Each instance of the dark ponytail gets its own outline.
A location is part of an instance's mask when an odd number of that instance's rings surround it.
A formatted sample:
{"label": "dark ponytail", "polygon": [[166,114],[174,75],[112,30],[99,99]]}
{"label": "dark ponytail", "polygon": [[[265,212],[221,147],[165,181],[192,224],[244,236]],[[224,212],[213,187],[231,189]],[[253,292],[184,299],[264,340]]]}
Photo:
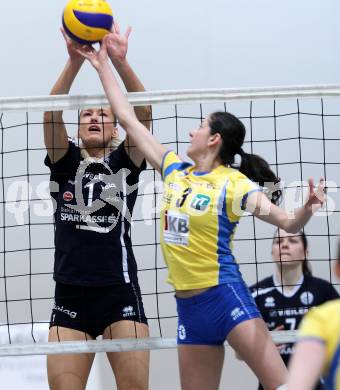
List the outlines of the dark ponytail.
{"label": "dark ponytail", "polygon": [[[232,114],[225,112],[215,112],[209,116],[209,123],[211,134],[220,133],[222,140],[222,144],[219,153],[219,157],[224,165],[232,166],[235,162],[235,155],[239,154],[242,160],[239,169],[239,171],[253,181],[264,187],[274,187],[280,180],[271,169],[269,165],[264,159],[257,155],[253,154],[245,153],[242,148],[246,132],[245,127],[241,121]],[[282,194],[280,189],[274,189],[272,190],[269,188],[270,194],[268,194],[273,204],[278,204]]]}
{"label": "dark ponytail", "polygon": [[[302,264],[302,271],[303,275],[308,276],[312,276],[312,269],[309,261],[305,258]],[[305,252],[308,250],[308,241],[306,236],[303,230],[300,230],[299,233],[300,236],[302,241]]]}
{"label": "dark ponytail", "polygon": [[275,189],[276,185],[280,183],[280,178],[277,177],[270,167],[266,160],[256,154],[252,154],[246,153],[241,150],[241,164],[239,170],[246,176],[253,181],[259,184],[260,186],[268,188],[268,195],[270,198],[272,203],[279,204],[280,199],[282,195],[282,192],[280,188]]}

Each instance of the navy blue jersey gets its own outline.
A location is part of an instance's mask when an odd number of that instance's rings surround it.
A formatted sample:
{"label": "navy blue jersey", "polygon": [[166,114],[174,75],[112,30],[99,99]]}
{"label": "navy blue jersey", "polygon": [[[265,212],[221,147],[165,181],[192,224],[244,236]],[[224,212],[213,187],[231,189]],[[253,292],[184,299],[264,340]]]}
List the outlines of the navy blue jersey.
{"label": "navy blue jersey", "polygon": [[[252,294],[266,324],[269,330],[273,330],[278,326],[283,325],[285,330],[296,330],[303,316],[311,307],[319,305],[331,299],[338,298],[338,294],[334,287],[328,282],[322,279],[310,275],[302,276],[300,281],[292,289],[289,293],[283,291],[282,287],[278,281],[276,281],[274,276],[268,277],[250,287]],[[286,346],[281,353],[286,363],[291,353],[291,346]]]}
{"label": "navy blue jersey", "polygon": [[137,281],[137,268],[129,234],[132,211],[136,200],[139,175],[145,167],[145,161],[141,167],[136,167],[128,156],[122,143],[103,160],[87,159],[82,158],[80,149],[74,142],[70,141],[67,153],[53,165],[47,155],[44,163],[51,169],[51,194],[55,202],[55,254],[54,279],[59,282],[72,285],[99,286],[123,284]]}
{"label": "navy blue jersey", "polygon": [[[292,289],[289,293],[283,291],[282,285],[276,280],[275,276],[268,277],[260,281],[256,284],[250,287],[252,294],[264,320],[269,330],[273,330],[278,326],[283,325],[285,330],[296,330],[298,327],[303,316],[311,307],[319,305],[329,300],[337,298],[339,296],[333,285],[322,279],[309,275],[304,275],[301,279]],[[293,344],[286,344],[280,351],[281,356],[287,366],[292,351]]]}

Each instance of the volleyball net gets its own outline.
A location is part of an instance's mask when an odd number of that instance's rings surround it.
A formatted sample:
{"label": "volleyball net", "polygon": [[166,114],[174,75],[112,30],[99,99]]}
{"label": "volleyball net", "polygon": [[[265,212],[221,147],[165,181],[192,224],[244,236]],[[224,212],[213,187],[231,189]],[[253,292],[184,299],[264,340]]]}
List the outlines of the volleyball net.
{"label": "volleyball net", "polygon": [[[42,327],[47,329],[53,304],[54,286],[53,278],[54,244],[53,204],[49,192],[50,173],[43,163],[46,154],[43,138],[43,112],[63,110],[65,123],[70,135],[76,136],[79,124],[79,111],[84,108],[108,106],[105,96],[83,96],[56,96],[0,98],[0,177],[0,356],[57,353],[119,351],[142,349],[174,348],[177,323],[174,292],[166,282],[167,271],[160,248],[159,237],[159,217],[162,189],[159,175],[149,167],[141,176],[139,192],[133,214],[131,237],[139,272],[139,278],[151,337],[147,339],[107,340],[49,343],[39,335]],[[326,86],[149,92],[128,94],[130,102],[135,106],[152,105],[151,130],[161,142],[184,158],[190,130],[197,127],[204,118],[214,111],[229,111],[242,120],[247,130],[244,151],[262,155],[281,179],[283,198],[281,206],[291,211],[301,206],[308,190],[307,178],[312,177],[316,180],[325,176],[328,197],[325,205],[308,224],[305,229],[306,236],[310,238],[310,261],[315,275],[323,278],[338,286],[332,272],[339,227],[339,195],[338,174],[340,166],[340,86]],[[235,238],[234,253],[246,282],[250,285],[272,273],[274,267],[270,251],[274,228],[246,214],[238,228]],[[295,331],[271,332],[276,343],[294,342]],[[124,139],[124,132],[120,129],[120,137]]]}

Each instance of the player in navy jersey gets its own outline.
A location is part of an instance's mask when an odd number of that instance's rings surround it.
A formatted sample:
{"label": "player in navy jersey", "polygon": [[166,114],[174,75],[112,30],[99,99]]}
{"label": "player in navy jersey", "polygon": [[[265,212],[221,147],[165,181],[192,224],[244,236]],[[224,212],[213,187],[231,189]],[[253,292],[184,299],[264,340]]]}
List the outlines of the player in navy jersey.
{"label": "player in navy jersey", "polygon": [[[330,390],[340,390],[340,298],[311,309],[303,319],[299,327],[298,338],[292,358],[289,364],[289,373],[287,383],[287,390],[308,390],[313,389],[320,375],[325,378],[325,389]],[[337,256],[334,266],[334,273],[340,280],[340,241],[338,241]]]}
{"label": "player in navy jersey", "polygon": [[[302,231],[297,234],[290,234],[279,228],[274,238],[272,245],[272,257],[276,264],[276,268],[273,275],[262,280],[251,287],[252,294],[261,313],[263,318],[267,325],[269,330],[296,330],[305,313],[312,307],[319,305],[329,300],[338,298],[338,294],[334,287],[331,283],[312,275],[310,264],[307,259],[308,253],[308,242],[305,235]],[[279,351],[286,365],[291,357],[293,345],[291,344],[279,345]],[[315,389],[324,389],[321,381]],[[258,389],[264,389],[260,384]]]}
{"label": "player in navy jersey", "polygon": [[[78,142],[69,140],[61,112],[44,112],[44,134],[47,153],[45,164],[51,169],[51,194],[55,202],[55,254],[54,277],[56,282],[55,300],[50,323],[49,341],[88,340],[102,335],[104,339],[112,338],[147,337],[149,333],[137,277],[137,267],[129,234],[131,215],[136,200],[139,175],[145,167],[144,157],[127,139],[120,143],[114,116],[109,108],[82,109],[79,116]],[[47,363],[50,388],[54,390],[79,390],[85,388],[95,354],[73,354],[67,355],[49,355]],[[147,351],[107,353],[119,390],[133,389],[144,390],[148,389],[149,355]],[[129,93],[144,91],[143,86],[128,63],[126,57],[130,29],[122,36],[118,27],[116,23],[110,36],[109,55]],[[51,95],[67,94],[84,60],[76,51],[77,44],[71,41],[63,32],[69,55],[65,68],[51,91]],[[148,127],[150,115],[150,107],[136,108],[136,114]]]}

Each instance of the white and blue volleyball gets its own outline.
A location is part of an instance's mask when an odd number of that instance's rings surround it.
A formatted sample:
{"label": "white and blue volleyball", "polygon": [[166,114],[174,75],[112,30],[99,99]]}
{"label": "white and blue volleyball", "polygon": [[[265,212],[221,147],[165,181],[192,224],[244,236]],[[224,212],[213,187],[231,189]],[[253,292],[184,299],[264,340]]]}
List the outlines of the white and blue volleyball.
{"label": "white and blue volleyball", "polygon": [[107,1],[103,0],[70,0],[64,9],[62,22],[64,30],[70,38],[81,44],[92,44],[101,41],[106,34],[110,32],[113,22],[113,16],[111,8]]}

